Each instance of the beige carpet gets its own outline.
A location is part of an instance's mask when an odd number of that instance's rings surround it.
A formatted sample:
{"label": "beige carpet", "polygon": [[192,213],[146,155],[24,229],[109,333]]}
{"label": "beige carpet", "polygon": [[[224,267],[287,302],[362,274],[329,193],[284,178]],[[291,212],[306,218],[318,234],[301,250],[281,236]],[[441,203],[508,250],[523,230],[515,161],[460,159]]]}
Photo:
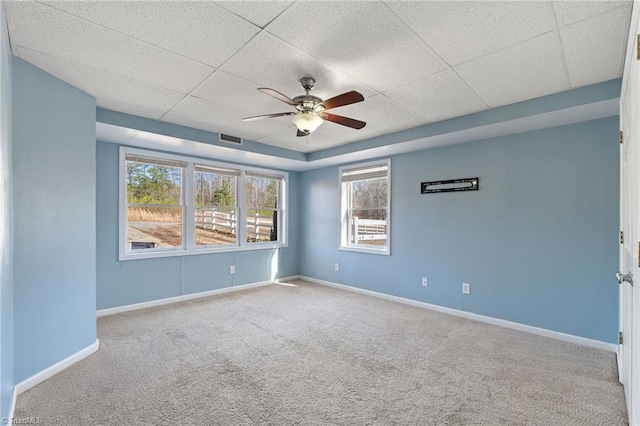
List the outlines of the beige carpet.
{"label": "beige carpet", "polygon": [[614,354],[531,335],[296,280],[288,285],[275,285],[173,305],[101,318],[98,323],[100,351],[18,397],[16,417],[41,416],[45,424],[86,425],[457,425],[466,424],[505,425],[531,424],[546,425],[602,425],[627,424],[623,390],[617,380]]}

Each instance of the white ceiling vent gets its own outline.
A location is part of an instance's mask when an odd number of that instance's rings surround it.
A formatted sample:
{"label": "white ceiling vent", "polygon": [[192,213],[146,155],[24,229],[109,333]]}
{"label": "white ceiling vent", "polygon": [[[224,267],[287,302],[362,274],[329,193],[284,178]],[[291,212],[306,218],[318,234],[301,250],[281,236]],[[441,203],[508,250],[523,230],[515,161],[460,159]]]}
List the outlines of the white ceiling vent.
{"label": "white ceiling vent", "polygon": [[238,145],[242,145],[243,143],[243,139],[239,137],[229,135],[220,133],[219,136],[219,141],[225,142]]}

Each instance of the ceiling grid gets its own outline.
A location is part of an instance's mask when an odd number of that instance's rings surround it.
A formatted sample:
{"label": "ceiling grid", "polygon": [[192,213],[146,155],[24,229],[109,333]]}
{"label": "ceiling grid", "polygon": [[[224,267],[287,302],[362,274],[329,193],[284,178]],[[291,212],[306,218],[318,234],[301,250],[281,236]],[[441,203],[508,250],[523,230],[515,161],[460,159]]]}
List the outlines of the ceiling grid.
{"label": "ceiling grid", "polygon": [[[419,2],[397,1],[312,1],[51,1],[11,0],[5,3],[13,54],[96,97],[99,107],[205,130],[231,134],[266,144],[306,153],[318,151],[621,77],[632,1],[435,1]],[[292,98],[303,93],[298,80],[309,75],[317,80],[313,95],[326,99],[353,89],[363,94],[366,101],[335,109],[335,113],[368,122],[361,131],[326,122],[306,138],[298,138],[290,117],[244,122],[242,117],[289,111],[290,107],[255,90],[260,87],[270,87]]]}

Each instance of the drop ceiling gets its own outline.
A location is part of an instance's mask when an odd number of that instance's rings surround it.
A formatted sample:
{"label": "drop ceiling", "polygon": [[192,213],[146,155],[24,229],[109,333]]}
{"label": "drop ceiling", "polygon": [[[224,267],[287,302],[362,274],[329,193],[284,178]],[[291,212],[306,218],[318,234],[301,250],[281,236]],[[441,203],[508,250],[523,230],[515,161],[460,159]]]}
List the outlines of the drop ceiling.
{"label": "drop ceiling", "polygon": [[[264,1],[41,1],[5,1],[13,54],[96,97],[98,107],[205,130],[223,133],[304,153],[317,151],[621,77],[632,1],[557,1],[452,1],[448,2]],[[364,129],[356,130],[326,122],[307,138],[299,138],[289,117],[243,122],[242,117],[289,111],[290,107],[255,90],[267,86],[292,97],[303,94],[298,79],[310,75],[318,81],[312,94],[325,99],[353,89],[362,93],[366,101],[331,111],[368,122]]]}

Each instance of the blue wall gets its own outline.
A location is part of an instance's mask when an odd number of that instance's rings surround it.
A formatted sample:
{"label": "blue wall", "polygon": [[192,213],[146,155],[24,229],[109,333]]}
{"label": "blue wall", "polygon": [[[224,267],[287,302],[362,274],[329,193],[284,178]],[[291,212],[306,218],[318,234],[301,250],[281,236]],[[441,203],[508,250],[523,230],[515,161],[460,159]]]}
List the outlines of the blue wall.
{"label": "blue wall", "polygon": [[[391,257],[338,251],[338,167],[290,174],[289,247],[278,250],[264,250],[117,262],[118,146],[95,141],[95,99],[17,58],[11,58],[4,8],[0,7],[0,312],[0,417],[8,417],[13,385],[96,342],[95,308],[107,308],[271,279],[273,255],[277,256],[277,277],[304,275],[613,343],[617,336],[617,287],[611,277],[617,268],[618,172],[617,117],[392,157],[392,253]],[[479,175],[481,191],[455,194],[419,195],[419,181]],[[463,280],[472,284],[470,296],[460,294]],[[310,154],[310,159],[327,157],[335,151]],[[303,153],[280,154],[288,158],[305,159]],[[429,276],[428,288],[420,286],[421,276]],[[236,275],[227,273],[230,264],[236,265]],[[335,262],[342,264],[339,273],[332,270]],[[355,143],[335,150],[356,149]],[[598,86],[611,91],[611,82]],[[572,92],[565,97],[578,101]],[[502,116],[504,111],[486,112]],[[385,136],[378,143],[389,143]]]}
{"label": "blue wall", "polygon": [[[272,276],[272,258],[276,255],[278,268],[276,278],[298,275],[299,197],[299,173],[289,171],[289,239],[287,248],[232,252],[125,261],[118,261],[118,145],[104,142],[97,142],[97,241],[97,308],[101,309],[138,303],[245,284],[270,280]],[[236,265],[235,275],[229,274],[229,265]]]}
{"label": "blue wall", "polygon": [[22,60],[13,58],[13,132],[14,238],[14,279],[15,381],[19,382],[94,343],[96,339],[95,298],[96,267],[95,232],[95,99]]}
{"label": "blue wall", "polygon": [[[618,117],[613,117],[589,122],[400,155],[392,157],[392,217],[391,256],[338,251],[338,227],[339,199],[337,166],[303,173],[301,181],[301,274],[307,276],[612,343],[616,342],[618,326],[618,288],[612,277],[617,268],[618,239]],[[419,194],[419,182],[479,176],[479,192]],[[461,282],[471,282],[471,295],[461,294]],[[421,276],[429,277],[429,287],[421,287]],[[340,272],[334,272],[334,262],[340,263]]]}
{"label": "blue wall", "polygon": [[12,58],[10,49],[4,8],[4,4],[0,3],[0,169],[0,298],[0,418],[8,418],[11,403],[14,382],[13,376],[13,257],[12,180],[12,147],[11,122],[12,118],[11,73]]}

